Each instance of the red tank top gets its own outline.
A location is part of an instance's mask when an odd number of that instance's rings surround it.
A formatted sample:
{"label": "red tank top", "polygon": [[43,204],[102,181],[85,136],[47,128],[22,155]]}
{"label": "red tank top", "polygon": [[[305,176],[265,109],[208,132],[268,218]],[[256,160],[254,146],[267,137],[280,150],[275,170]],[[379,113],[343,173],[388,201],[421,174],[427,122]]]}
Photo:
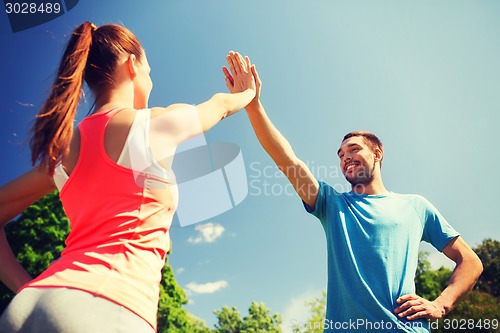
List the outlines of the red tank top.
{"label": "red tank top", "polygon": [[169,187],[166,182],[146,174],[142,174],[117,164],[109,158],[104,149],[104,136],[106,127],[113,115],[121,110],[114,109],[86,117],[79,125],[81,140],[79,160],[72,173],[59,194],[70,223],[71,230],[60,259],[51,264],[47,270],[22,288],[33,287],[65,287],[83,290],[108,299],[128,308],[147,321],[156,330],[157,309],[159,298],[159,285],[167,251],[170,245],[169,230],[175,207]]}

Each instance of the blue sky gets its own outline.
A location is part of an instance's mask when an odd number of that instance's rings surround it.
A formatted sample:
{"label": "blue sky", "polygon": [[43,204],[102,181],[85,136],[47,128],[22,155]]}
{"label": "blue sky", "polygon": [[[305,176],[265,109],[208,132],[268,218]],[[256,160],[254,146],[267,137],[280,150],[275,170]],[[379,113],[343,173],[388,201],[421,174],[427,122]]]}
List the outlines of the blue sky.
{"label": "blue sky", "polygon": [[[364,129],[378,134],[385,146],[383,176],[387,187],[394,192],[422,194],[433,203],[473,247],[488,237],[500,239],[499,217],[495,210],[499,180],[497,168],[500,156],[496,150],[500,105],[500,1],[337,1],[329,0],[255,1],[244,3],[223,0],[207,1],[154,1],[82,0],[74,9],[57,19],[23,32],[11,33],[4,11],[0,15],[2,79],[0,121],[0,148],[3,153],[0,178],[2,184],[30,168],[26,133],[49,88],[68,35],[75,26],[86,20],[96,24],[123,23],[139,37],[148,54],[154,85],[149,106],[163,106],[179,102],[197,104],[226,89],[220,69],[229,49],[248,54],[257,65],[263,81],[262,99],[270,117],[317,176],[340,189],[349,189],[338,170],[337,150],[342,136],[351,130]],[[235,208],[201,223],[185,227],[174,224],[172,230],[173,250],[169,260],[180,284],[187,292],[191,301],[186,309],[212,326],[215,320],[213,311],[225,305],[236,306],[244,316],[252,300],[259,301],[285,316],[285,333],[291,320],[305,320],[303,301],[318,295],[326,284],[325,238],[320,224],[304,211],[300,201],[257,142],[245,113],[240,113],[225,120],[206,135],[207,142],[231,142],[239,146],[245,163],[248,192],[246,199]],[[449,263],[432,253],[431,259],[435,267]],[[88,112],[88,104],[82,104],[80,118]]]}

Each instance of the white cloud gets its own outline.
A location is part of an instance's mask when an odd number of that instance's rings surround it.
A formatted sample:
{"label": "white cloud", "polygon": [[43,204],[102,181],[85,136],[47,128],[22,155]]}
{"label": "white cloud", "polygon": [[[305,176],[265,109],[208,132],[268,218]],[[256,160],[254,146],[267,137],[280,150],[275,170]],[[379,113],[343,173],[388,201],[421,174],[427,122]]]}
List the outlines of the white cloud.
{"label": "white cloud", "polygon": [[210,282],[202,284],[192,282],[186,285],[187,290],[191,295],[191,293],[198,294],[209,294],[214,293],[221,290],[225,288],[229,285],[227,281],[223,280],[219,280],[221,281]]}
{"label": "white cloud", "polygon": [[301,294],[297,296],[292,298],[286,306],[284,311],[282,313],[282,318],[283,320],[281,325],[283,333],[291,333],[293,328],[297,326],[302,327],[304,326],[311,315],[309,308],[304,304],[307,302],[313,301],[314,299],[322,296],[322,290],[316,290],[314,291],[308,291]]}
{"label": "white cloud", "polygon": [[177,274],[182,274],[185,270],[185,268],[184,267],[180,267],[176,270]]}
{"label": "white cloud", "polygon": [[199,232],[199,237],[189,237],[188,242],[193,244],[206,243],[214,243],[217,239],[221,237],[225,229],[222,225],[218,224],[210,223],[195,226],[195,230]]}

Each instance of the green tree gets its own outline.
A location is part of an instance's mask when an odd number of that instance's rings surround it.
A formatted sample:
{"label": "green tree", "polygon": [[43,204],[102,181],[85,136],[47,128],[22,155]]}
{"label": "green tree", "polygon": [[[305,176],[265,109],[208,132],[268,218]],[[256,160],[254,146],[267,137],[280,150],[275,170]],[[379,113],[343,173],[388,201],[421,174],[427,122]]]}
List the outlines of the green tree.
{"label": "green tree", "polygon": [[205,323],[187,312],[182,306],[188,303],[184,290],[179,286],[174,276],[173,270],[167,262],[162,271],[162,280],[160,286],[160,296],[158,314],[157,318],[158,322],[158,333],[182,333],[186,332],[195,333],[201,333],[208,332],[209,330]]}
{"label": "green tree", "polygon": [[311,301],[306,301],[305,305],[309,308],[310,316],[306,323],[303,325],[293,327],[293,333],[322,333],[324,325],[324,320],[326,316],[326,292],[324,289],[321,296],[317,297]]}
{"label": "green tree", "polygon": [[[442,319],[430,321],[432,332],[437,333],[464,331],[471,333],[494,332],[499,332],[498,325],[498,315],[500,312],[500,303],[498,298],[488,292],[493,292],[497,286],[494,281],[498,282],[498,242],[489,239],[484,241],[477,249],[474,249],[481,259],[488,272],[486,275],[479,278],[477,289],[473,291],[458,303],[455,309],[451,311]],[[428,253],[422,251],[419,256],[419,260],[415,282],[418,295],[433,301],[447,285],[453,271],[441,266],[438,270],[430,270],[430,263],[427,261]],[[483,281],[481,285],[479,281]]]}
{"label": "green tree", "polygon": [[190,322],[190,328],[189,332],[192,333],[207,333],[214,332],[206,326],[206,322],[190,314],[188,314],[188,315]]}
{"label": "green tree", "polygon": [[219,333],[240,333],[243,328],[243,322],[240,314],[238,310],[234,306],[230,308],[224,305],[221,310],[215,310],[214,313],[219,321],[215,324],[215,328],[214,332]]}
{"label": "green tree", "polygon": [[[59,257],[64,247],[64,242],[69,231],[69,222],[65,214],[60,201],[58,197],[57,192],[53,192],[27,208],[15,221],[8,223],[5,227],[6,235],[14,253],[16,254],[19,261],[32,276],[37,276],[55,259]],[[4,310],[14,295],[6,286],[0,283],[0,313]]]}
{"label": "green tree", "polygon": [[438,270],[430,270],[430,262],[427,260],[429,253],[420,251],[419,254],[418,264],[415,279],[416,293],[422,297],[429,300],[433,300],[439,296],[442,291],[447,285],[452,273],[450,269],[441,266]]}
{"label": "green tree", "polygon": [[490,294],[480,291],[474,290],[458,304],[456,308],[449,313],[442,319],[430,321],[431,329],[432,333],[460,332],[461,331],[471,333],[496,333],[500,332],[499,325],[500,303],[498,299]]}
{"label": "green tree", "polygon": [[450,269],[443,267],[441,267],[437,270],[430,270],[430,264],[427,260],[428,256],[428,252],[420,252],[415,280],[416,292],[419,296],[429,300],[433,300],[439,296],[442,291],[447,285],[452,273]]}
{"label": "green tree", "polygon": [[278,314],[270,315],[270,310],[262,303],[252,302],[250,307],[248,316],[243,318],[243,328],[242,333],[266,332],[273,333],[282,333],[280,325],[282,321],[282,317]]}
{"label": "green tree", "polygon": [[280,325],[282,321],[281,316],[277,314],[270,315],[270,310],[262,303],[252,302],[248,310],[249,314],[242,319],[238,310],[234,307],[228,308],[230,307],[225,306],[220,310],[215,310],[214,312],[219,322],[215,324],[215,328],[213,332],[218,333],[255,333],[259,332],[278,333],[282,333]]}
{"label": "green tree", "polygon": [[[69,232],[69,222],[65,214],[56,191],[44,197],[29,207],[14,221],[7,224],[5,228],[7,237],[16,256],[20,262],[32,276],[36,276],[46,269],[51,262],[59,257],[64,247],[64,242]],[[189,314],[182,306],[187,303],[185,294],[176,281],[171,267],[166,263],[162,272],[163,277],[160,287],[160,297],[158,317],[158,333],[175,333],[179,332],[202,333],[210,331],[205,324],[200,320]],[[0,283],[0,314],[4,310],[14,295],[6,286]]]}

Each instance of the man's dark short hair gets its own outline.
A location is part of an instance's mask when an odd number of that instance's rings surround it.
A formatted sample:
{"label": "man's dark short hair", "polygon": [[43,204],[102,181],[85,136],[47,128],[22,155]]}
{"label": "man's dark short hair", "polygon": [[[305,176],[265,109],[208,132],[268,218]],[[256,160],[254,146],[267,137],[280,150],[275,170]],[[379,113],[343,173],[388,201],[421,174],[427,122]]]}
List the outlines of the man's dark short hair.
{"label": "man's dark short hair", "polygon": [[[363,138],[365,142],[374,152],[376,148],[379,148],[384,154],[384,151],[382,143],[378,137],[374,134],[370,132],[366,131],[354,131],[347,134],[343,137],[342,142],[352,137],[356,137],[358,136],[363,137]],[[381,159],[380,164],[383,164]],[[382,155],[382,160],[383,159],[383,153]]]}

